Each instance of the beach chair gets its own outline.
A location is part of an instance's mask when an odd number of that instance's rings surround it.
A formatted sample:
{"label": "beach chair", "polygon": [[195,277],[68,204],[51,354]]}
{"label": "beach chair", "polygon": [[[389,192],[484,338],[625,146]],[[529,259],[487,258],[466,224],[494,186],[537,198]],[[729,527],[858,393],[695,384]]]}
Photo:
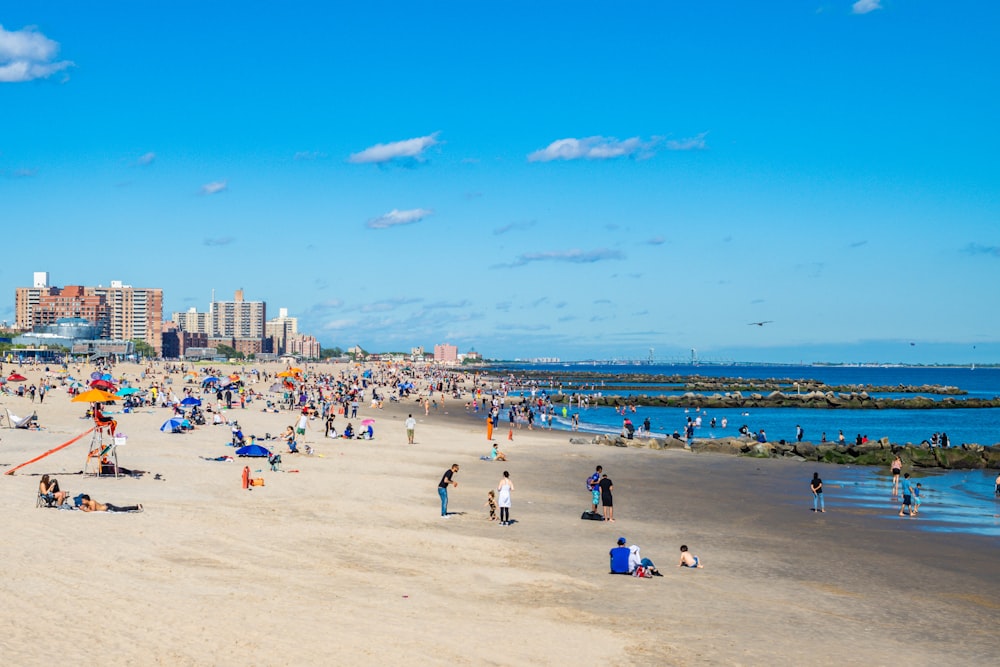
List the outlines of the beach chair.
{"label": "beach chair", "polygon": [[51,493],[44,493],[38,492],[36,498],[36,508],[44,507],[47,508],[54,508],[58,507],[56,500],[55,494]]}
{"label": "beach chair", "polygon": [[631,552],[629,548],[624,546],[611,549],[610,554],[610,574],[630,574],[629,561]]}

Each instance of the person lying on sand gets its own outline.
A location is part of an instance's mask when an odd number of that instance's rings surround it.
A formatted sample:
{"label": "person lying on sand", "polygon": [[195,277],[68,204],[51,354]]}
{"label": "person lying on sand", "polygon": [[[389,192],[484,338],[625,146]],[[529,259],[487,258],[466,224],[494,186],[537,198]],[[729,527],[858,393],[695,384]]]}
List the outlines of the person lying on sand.
{"label": "person lying on sand", "polygon": [[86,512],[142,512],[143,508],[141,504],[126,506],[118,506],[108,503],[100,503],[91,499],[86,493],[81,496],[80,509]]}

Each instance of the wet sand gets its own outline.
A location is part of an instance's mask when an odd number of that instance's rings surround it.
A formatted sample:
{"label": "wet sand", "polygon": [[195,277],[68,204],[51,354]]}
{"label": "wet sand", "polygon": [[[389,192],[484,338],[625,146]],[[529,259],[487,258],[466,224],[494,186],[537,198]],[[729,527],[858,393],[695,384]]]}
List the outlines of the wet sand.
{"label": "wet sand", "polygon": [[[3,552],[2,651],[11,665],[52,659],[71,664],[525,664],[739,664],[994,664],[997,654],[991,629],[1000,601],[993,588],[1000,579],[997,538],[922,532],[908,519],[886,519],[879,510],[838,510],[836,489],[828,489],[826,514],[812,513],[808,482],[814,470],[833,478],[835,467],[800,462],[570,444],[567,432],[516,431],[510,443],[504,423],[496,434],[508,463],[479,461],[489,450],[483,419],[466,415],[461,402],[448,398],[444,409],[425,416],[412,401],[359,412],[376,420],[375,442],[323,439],[319,421],[306,436],[318,455],[283,455],[285,473],[272,473],[259,459],[249,461],[267,485],[249,492],[239,486],[244,460],[226,464],[199,459],[233,453],[225,427],[204,427],[184,436],[158,432],[170,412],[158,407],[119,417],[130,440],[119,452],[122,466],[149,471],[138,480],[83,477],[86,439],[10,476],[0,476],[0,498],[9,510]],[[0,430],[0,463],[4,471],[86,430],[82,407],[55,390],[37,410],[45,431]],[[65,490],[116,504],[144,503],[143,514],[92,514],[34,508],[35,491],[41,473],[55,474]],[[639,545],[666,576],[644,580],[608,575],[608,552],[620,535]],[[615,484],[615,524],[579,520],[590,501],[583,480],[601,463]],[[507,469],[515,485],[509,528],[486,521],[485,496]],[[291,413],[265,414],[257,404],[234,411],[247,434],[277,433],[294,421]],[[450,463],[460,463],[459,486],[450,491],[452,519],[440,519],[436,484]],[[698,571],[677,568],[678,546],[685,542],[706,566]],[[415,445],[407,446],[403,422],[410,411],[418,420]],[[2,403],[20,416],[31,410],[27,399],[4,397]],[[21,371],[36,383],[39,373]]]}

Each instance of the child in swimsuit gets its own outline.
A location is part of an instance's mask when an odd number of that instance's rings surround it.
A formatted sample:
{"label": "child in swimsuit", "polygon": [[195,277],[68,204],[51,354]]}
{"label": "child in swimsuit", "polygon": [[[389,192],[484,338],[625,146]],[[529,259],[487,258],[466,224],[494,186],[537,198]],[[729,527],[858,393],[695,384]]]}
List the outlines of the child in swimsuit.
{"label": "child in swimsuit", "polygon": [[488,493],[488,497],[486,503],[489,508],[489,517],[490,521],[495,521],[497,517],[496,516],[496,511],[497,507],[494,490],[490,490]]}
{"label": "child in swimsuit", "polygon": [[912,514],[914,515],[918,514],[921,502],[920,496],[922,485],[923,484],[919,483],[913,488],[913,509]]}

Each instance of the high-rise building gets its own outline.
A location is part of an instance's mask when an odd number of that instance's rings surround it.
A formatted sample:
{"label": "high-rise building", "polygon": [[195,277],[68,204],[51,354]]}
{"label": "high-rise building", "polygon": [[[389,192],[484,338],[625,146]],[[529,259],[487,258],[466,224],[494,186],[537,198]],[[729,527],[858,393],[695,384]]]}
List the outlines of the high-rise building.
{"label": "high-rise building", "polygon": [[120,281],[112,281],[110,287],[85,288],[92,294],[104,296],[107,303],[109,322],[109,338],[116,340],[141,340],[151,346],[159,356],[162,352],[162,324],[163,320],[162,297],[162,288],[135,288]]}
{"label": "high-rise building", "polygon": [[195,334],[203,334],[208,335],[212,333],[211,326],[211,314],[206,312],[198,312],[193,306],[186,312],[176,312],[172,314],[172,321],[176,326],[179,331]]}
{"label": "high-rise building", "polygon": [[261,340],[265,337],[266,303],[261,301],[245,301],[243,290],[236,290],[234,300],[229,302],[221,301],[213,301],[211,305],[211,337],[230,337],[238,339],[254,339]]}
{"label": "high-rise building", "polygon": [[296,353],[288,350],[288,341],[298,334],[297,322],[297,318],[289,317],[287,308],[280,308],[278,317],[267,321],[265,327],[265,335],[272,339],[272,348],[275,354]]}
{"label": "high-rise building", "polygon": [[441,362],[456,362],[458,359],[458,351],[457,346],[446,343],[442,344],[438,344],[434,346],[434,360]]}

